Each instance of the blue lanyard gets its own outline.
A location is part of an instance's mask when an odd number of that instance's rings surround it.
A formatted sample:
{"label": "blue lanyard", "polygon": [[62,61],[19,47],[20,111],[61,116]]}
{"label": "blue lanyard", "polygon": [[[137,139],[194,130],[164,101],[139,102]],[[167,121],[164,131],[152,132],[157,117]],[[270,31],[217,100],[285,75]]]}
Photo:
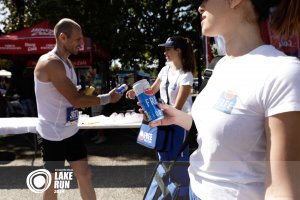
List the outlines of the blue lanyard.
{"label": "blue lanyard", "polygon": [[[176,88],[177,83],[182,70],[182,68],[180,68],[180,70],[175,82],[174,83],[172,88],[173,92]],[[165,83],[169,85],[168,76],[169,71],[170,67],[169,66],[167,73],[167,83]]]}

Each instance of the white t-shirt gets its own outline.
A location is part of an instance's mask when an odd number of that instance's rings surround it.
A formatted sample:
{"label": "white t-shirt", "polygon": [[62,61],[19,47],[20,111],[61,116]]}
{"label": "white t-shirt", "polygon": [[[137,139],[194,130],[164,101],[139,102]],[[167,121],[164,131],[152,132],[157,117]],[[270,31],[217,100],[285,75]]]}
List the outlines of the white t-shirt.
{"label": "white t-shirt", "polygon": [[[170,105],[174,106],[175,102],[176,102],[176,98],[178,94],[180,86],[183,85],[188,85],[192,86],[193,84],[193,76],[191,72],[187,72],[185,73],[180,69],[176,70],[172,70],[170,66],[166,66],[161,69],[161,70],[158,75],[158,77],[161,81],[160,88],[160,97],[165,101],[163,102],[167,102],[166,87],[166,81],[168,76],[169,85],[168,89]],[[181,110],[185,112],[190,113],[191,111],[192,103],[192,99],[191,95],[189,95],[186,101]]]}
{"label": "white t-shirt", "polygon": [[280,113],[291,111],[300,111],[300,62],[297,58],[286,56],[272,46],[268,45],[263,45],[243,56],[232,59],[226,57],[222,58],[216,66],[213,74],[204,90],[197,97],[192,108],[192,115],[198,131],[198,136],[197,141],[200,147],[190,156],[190,163],[189,172],[192,190],[197,196],[203,200],[216,200],[220,199],[239,200],[259,200],[264,199],[264,187],[266,148],[266,137],[264,128],[265,118]]}

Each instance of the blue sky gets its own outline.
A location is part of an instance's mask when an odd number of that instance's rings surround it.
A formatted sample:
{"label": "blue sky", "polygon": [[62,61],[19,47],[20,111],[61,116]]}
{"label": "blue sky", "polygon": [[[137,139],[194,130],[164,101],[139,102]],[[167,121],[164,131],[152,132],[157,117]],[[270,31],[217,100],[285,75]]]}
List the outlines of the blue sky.
{"label": "blue sky", "polygon": [[[0,21],[2,21],[5,17],[5,15],[0,14]],[[0,30],[4,31],[3,30],[3,26],[4,25],[0,24]],[[3,5],[4,4],[0,3],[0,11],[2,9]]]}

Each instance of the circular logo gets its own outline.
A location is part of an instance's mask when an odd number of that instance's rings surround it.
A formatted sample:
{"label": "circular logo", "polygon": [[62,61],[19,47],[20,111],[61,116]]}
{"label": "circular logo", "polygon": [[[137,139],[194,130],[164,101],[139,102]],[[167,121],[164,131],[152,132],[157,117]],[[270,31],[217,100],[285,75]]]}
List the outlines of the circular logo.
{"label": "circular logo", "polygon": [[49,187],[51,183],[51,174],[48,170],[44,169],[37,169],[39,170],[32,171],[27,177],[26,182],[28,187],[32,192],[37,193],[41,193],[47,190]]}
{"label": "circular logo", "polygon": [[148,88],[144,90],[144,93],[150,96],[154,94],[151,88]]}

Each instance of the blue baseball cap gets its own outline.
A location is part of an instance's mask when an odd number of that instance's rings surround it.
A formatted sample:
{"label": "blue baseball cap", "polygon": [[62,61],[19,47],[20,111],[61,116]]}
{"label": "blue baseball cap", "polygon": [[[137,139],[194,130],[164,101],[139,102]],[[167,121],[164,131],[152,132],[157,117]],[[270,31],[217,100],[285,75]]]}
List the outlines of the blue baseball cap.
{"label": "blue baseball cap", "polygon": [[175,48],[179,48],[183,49],[184,48],[186,44],[181,40],[175,40],[175,38],[173,38],[169,37],[166,41],[165,43],[157,45],[160,47],[169,48],[173,47]]}
{"label": "blue baseball cap", "polygon": [[157,45],[160,47],[164,47],[166,48],[170,47],[174,47],[176,42],[173,40],[171,39],[173,38],[168,38],[165,43]]}

